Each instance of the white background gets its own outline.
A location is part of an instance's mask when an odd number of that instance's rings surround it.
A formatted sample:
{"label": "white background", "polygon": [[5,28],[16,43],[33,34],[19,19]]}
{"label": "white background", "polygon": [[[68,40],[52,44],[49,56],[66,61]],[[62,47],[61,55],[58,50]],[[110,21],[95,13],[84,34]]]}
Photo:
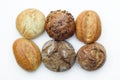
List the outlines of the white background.
{"label": "white background", "polygon": [[[120,8],[119,0],[5,0],[1,0],[0,3],[0,52],[0,80],[116,80],[120,80],[120,11],[119,6]],[[82,11],[87,10],[92,10],[96,11],[99,15],[101,19],[102,25],[102,33],[100,37],[97,42],[103,44],[106,49],[107,53],[107,59],[104,65],[100,69],[91,72],[83,70],[76,62],[71,69],[65,72],[59,72],[61,73],[49,71],[42,63],[36,71],[32,72],[28,72],[19,67],[14,57],[12,49],[12,45],[15,40],[22,37],[18,32],[16,29],[16,27],[15,23],[17,15],[22,11],[28,8],[35,8],[39,10],[45,14],[46,17],[48,15],[50,11],[59,10],[57,9],[65,10],[69,11],[73,15],[75,19]],[[47,41],[52,39],[47,35],[45,31],[42,35],[32,40],[39,46],[39,47],[41,51],[43,44]],[[70,38],[67,41],[71,43],[75,49],[76,53],[80,47],[84,45],[83,43],[76,39],[75,35]]]}

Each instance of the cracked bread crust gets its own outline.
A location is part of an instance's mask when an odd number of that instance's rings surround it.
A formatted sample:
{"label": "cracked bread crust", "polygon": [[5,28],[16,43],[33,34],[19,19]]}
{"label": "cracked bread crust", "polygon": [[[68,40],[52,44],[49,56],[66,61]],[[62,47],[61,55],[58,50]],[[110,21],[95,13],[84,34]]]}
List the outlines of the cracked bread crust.
{"label": "cracked bread crust", "polygon": [[16,23],[16,27],[20,34],[24,37],[28,39],[31,39],[36,37],[41,34],[44,30],[45,20],[45,15],[44,17],[43,13],[36,9],[30,8],[31,9],[27,9],[23,11],[17,16]]}
{"label": "cracked bread crust", "polygon": [[46,21],[45,28],[49,36],[55,39],[56,40],[64,40],[70,37],[74,34],[75,30],[75,24],[73,16],[72,17],[71,13],[68,13],[68,12],[64,10],[65,11],[58,10],[56,11],[51,11],[49,15],[47,17]]}
{"label": "cracked bread crust", "polygon": [[91,71],[95,70],[99,68],[104,64],[106,57],[106,50],[105,49],[101,44],[97,43],[92,43],[94,44],[88,44],[80,48],[77,54],[77,60],[81,67],[86,70]]}
{"label": "cracked bread crust", "polygon": [[71,44],[65,41],[57,41],[51,40],[47,42],[46,42],[43,47],[42,50],[42,60],[44,64],[48,69],[56,72],[60,72],[65,71],[71,68],[72,66],[75,62],[76,55],[74,49]]}

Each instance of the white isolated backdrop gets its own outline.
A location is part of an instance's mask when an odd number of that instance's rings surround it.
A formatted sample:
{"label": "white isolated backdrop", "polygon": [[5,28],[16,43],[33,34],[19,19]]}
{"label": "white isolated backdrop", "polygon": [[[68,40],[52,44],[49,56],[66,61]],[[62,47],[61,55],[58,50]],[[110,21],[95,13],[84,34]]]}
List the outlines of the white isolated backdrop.
{"label": "white isolated backdrop", "polygon": [[[120,11],[119,6],[120,8],[119,0],[6,0],[2,1],[2,0],[0,2],[1,7],[0,8],[0,25],[0,74],[0,80],[116,80],[120,80],[120,31]],[[12,45],[15,40],[22,37],[18,32],[16,29],[16,25],[15,23],[17,15],[22,11],[28,8],[35,8],[39,10],[45,14],[46,17],[48,15],[50,11],[59,10],[57,9],[65,10],[69,11],[74,17],[76,21],[76,18],[82,11],[87,10],[92,10],[96,11],[99,15],[101,19],[102,25],[102,33],[100,37],[97,42],[103,44],[106,49],[107,55],[105,64],[99,69],[95,71],[89,71],[83,70],[76,62],[70,70],[63,72],[53,72],[49,70],[45,67],[43,63],[41,63],[41,64],[37,70],[33,72],[28,72],[24,70],[19,66],[18,65],[14,57],[12,49]],[[43,34],[33,40],[39,47],[41,51],[43,44],[47,41],[52,39],[47,35],[45,31]],[[77,39],[75,35],[70,38],[66,40],[71,43],[75,49],[76,54],[80,47],[84,45],[84,44]]]}

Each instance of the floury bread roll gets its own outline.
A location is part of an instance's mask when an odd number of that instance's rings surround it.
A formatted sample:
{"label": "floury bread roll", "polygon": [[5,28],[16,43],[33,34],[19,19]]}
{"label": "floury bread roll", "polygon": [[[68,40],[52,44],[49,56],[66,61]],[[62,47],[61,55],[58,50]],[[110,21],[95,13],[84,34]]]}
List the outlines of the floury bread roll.
{"label": "floury bread roll", "polygon": [[42,52],[42,58],[43,62],[48,69],[56,72],[60,72],[65,71],[71,68],[75,62],[76,55],[74,49],[71,44],[65,41],[57,41],[51,40],[47,42],[43,45]]}
{"label": "floury bread roll", "polygon": [[45,28],[49,36],[55,39],[56,40],[64,40],[70,37],[74,34],[75,30],[75,24],[74,19],[71,13],[68,13],[68,12],[64,10],[65,11],[59,10],[55,10],[57,11],[51,11],[49,15],[47,17],[46,21]]}
{"label": "floury bread roll", "polygon": [[45,17],[43,13],[36,9],[30,8],[31,9],[27,9],[21,12],[17,17],[16,21],[16,25],[17,29],[21,35],[28,39],[31,39],[36,37],[42,33],[44,31]]}

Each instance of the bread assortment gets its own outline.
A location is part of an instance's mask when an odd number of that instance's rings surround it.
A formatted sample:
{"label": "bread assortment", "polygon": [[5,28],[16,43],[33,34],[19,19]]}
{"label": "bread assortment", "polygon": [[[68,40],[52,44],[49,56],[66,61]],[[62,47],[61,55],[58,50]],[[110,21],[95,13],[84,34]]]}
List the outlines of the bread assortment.
{"label": "bread assortment", "polygon": [[[100,36],[101,34],[102,29],[101,28],[101,23],[100,18],[96,12],[91,10],[87,10],[78,15],[75,22],[73,17],[72,14],[65,10],[61,10],[51,11],[45,19],[45,17],[43,13],[36,9],[31,8],[23,11],[17,16],[16,21],[16,27],[18,31],[24,38],[17,39],[13,44],[13,52],[16,60],[19,65],[24,69],[28,71],[32,71],[36,70],[41,62],[42,60],[44,64],[49,70],[57,72],[62,72],[68,70],[74,65],[76,59],[77,61],[77,63],[84,69],[90,71],[96,70],[102,66],[105,61],[106,57],[106,51],[104,47],[100,44],[96,42]],[[32,41],[31,40],[43,33],[44,29],[51,38],[53,38],[53,40],[51,40],[45,43],[42,48],[42,51],[40,51],[36,44]],[[86,44],[80,48],[76,54],[74,49],[70,43],[66,41],[65,40],[73,36],[75,32],[76,34],[77,39]]]}

